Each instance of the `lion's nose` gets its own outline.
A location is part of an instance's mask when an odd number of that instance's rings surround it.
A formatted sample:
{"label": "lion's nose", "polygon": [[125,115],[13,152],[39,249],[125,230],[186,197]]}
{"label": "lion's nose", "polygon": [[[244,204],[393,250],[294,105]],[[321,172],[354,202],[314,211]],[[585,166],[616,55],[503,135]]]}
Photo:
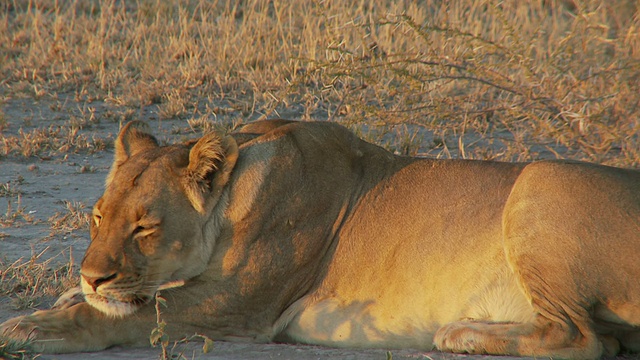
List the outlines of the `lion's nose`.
{"label": "lion's nose", "polygon": [[85,281],[94,289],[92,290],[96,291],[97,287],[112,280],[116,278],[116,273],[107,276],[99,277],[94,277],[83,274],[80,275],[85,279]]}

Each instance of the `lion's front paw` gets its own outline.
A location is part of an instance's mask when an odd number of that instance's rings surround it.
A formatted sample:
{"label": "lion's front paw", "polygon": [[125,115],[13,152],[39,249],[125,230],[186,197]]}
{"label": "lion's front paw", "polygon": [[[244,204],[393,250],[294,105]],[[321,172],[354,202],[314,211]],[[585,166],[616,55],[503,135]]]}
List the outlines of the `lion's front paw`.
{"label": "lion's front paw", "polygon": [[55,309],[59,310],[68,308],[74,305],[85,301],[83,293],[81,287],[78,286],[66,291],[66,292],[61,295],[51,308],[51,309]]}
{"label": "lion's front paw", "polygon": [[36,324],[29,320],[29,316],[22,316],[10,319],[1,324],[0,325],[0,338],[9,342],[14,343],[16,347],[25,348],[32,348],[33,340],[38,337],[38,328]]}
{"label": "lion's front paw", "polygon": [[100,314],[85,303],[80,303],[61,310],[52,310],[38,311],[30,315],[13,318],[0,325],[0,337],[8,341],[24,345],[24,347],[37,352],[58,353],[81,351],[99,350],[107,347],[105,336],[101,336],[98,329],[91,325],[94,319],[100,321]]}

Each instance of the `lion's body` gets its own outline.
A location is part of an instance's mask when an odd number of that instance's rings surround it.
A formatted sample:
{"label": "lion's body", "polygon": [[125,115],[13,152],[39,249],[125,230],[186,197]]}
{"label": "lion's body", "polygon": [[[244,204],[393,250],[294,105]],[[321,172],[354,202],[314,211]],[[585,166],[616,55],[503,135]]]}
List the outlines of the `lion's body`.
{"label": "lion's body", "polygon": [[[65,309],[43,312],[3,324],[4,329],[18,324],[18,339],[38,324],[35,339],[61,337],[66,341],[40,345],[44,351],[98,350],[116,344],[144,344],[156,318],[152,304],[140,305],[151,298],[160,283],[186,279],[185,286],[167,291],[168,309],[163,313],[170,333],[179,337],[198,332],[217,339],[259,341],[288,341],[344,347],[431,348],[460,352],[586,358],[617,352],[619,346],[638,352],[640,345],[640,172],[571,162],[502,163],[477,161],[417,159],[397,156],[361,140],[336,124],[275,121],[249,124],[221,142],[206,138],[191,147],[157,148],[151,137],[125,127],[116,144],[116,158],[103,198],[96,204],[92,243],[82,264],[83,288],[88,301]],[[93,338],[64,336],[90,329]]]}

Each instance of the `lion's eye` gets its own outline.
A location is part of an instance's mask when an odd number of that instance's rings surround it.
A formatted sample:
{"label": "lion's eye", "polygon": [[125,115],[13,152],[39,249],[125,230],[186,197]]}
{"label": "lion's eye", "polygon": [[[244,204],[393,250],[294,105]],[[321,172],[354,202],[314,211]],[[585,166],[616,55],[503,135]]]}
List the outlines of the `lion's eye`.
{"label": "lion's eye", "polygon": [[97,227],[99,227],[102,220],[102,216],[98,214],[93,214],[93,219],[96,226]]}
{"label": "lion's eye", "polygon": [[135,225],[135,226],[132,232],[132,238],[143,238],[148,236],[155,232],[159,228],[160,220],[150,215],[145,211],[138,211],[144,215],[140,216],[136,222],[131,225]]}
{"label": "lion's eye", "polygon": [[135,236],[146,230],[146,228],[142,226],[138,226],[134,229],[133,234]]}
{"label": "lion's eye", "polygon": [[156,230],[155,226],[145,226],[139,225],[133,230],[132,235],[134,238],[138,238],[145,237],[155,232]]}

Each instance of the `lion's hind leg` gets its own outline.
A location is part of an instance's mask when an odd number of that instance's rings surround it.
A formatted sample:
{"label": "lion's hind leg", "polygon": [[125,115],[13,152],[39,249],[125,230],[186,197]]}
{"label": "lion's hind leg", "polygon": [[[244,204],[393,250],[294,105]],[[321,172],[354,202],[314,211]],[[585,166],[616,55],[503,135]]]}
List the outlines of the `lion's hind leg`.
{"label": "lion's hind leg", "polygon": [[433,341],[439,350],[459,353],[549,357],[564,359],[595,359],[600,357],[604,351],[602,343],[590,328],[579,328],[571,323],[554,322],[538,316],[532,323],[500,323],[480,321],[464,321],[447,324],[438,330]]}
{"label": "lion's hind leg", "polygon": [[[602,331],[602,320],[633,328],[640,324],[640,282],[636,281],[638,270],[637,260],[640,249],[638,230],[640,215],[640,197],[637,190],[640,183],[640,173],[579,163],[543,162],[530,163],[520,174],[504,207],[502,223],[505,258],[522,292],[526,296],[536,315],[532,322],[520,324],[496,324],[484,323],[473,325],[454,324],[444,327],[437,336],[438,344],[448,349],[464,351],[471,344],[485,352],[560,358],[595,359],[602,355],[615,353],[620,347],[634,349],[635,339],[624,340],[616,331]],[[607,310],[598,314],[599,306]]]}

